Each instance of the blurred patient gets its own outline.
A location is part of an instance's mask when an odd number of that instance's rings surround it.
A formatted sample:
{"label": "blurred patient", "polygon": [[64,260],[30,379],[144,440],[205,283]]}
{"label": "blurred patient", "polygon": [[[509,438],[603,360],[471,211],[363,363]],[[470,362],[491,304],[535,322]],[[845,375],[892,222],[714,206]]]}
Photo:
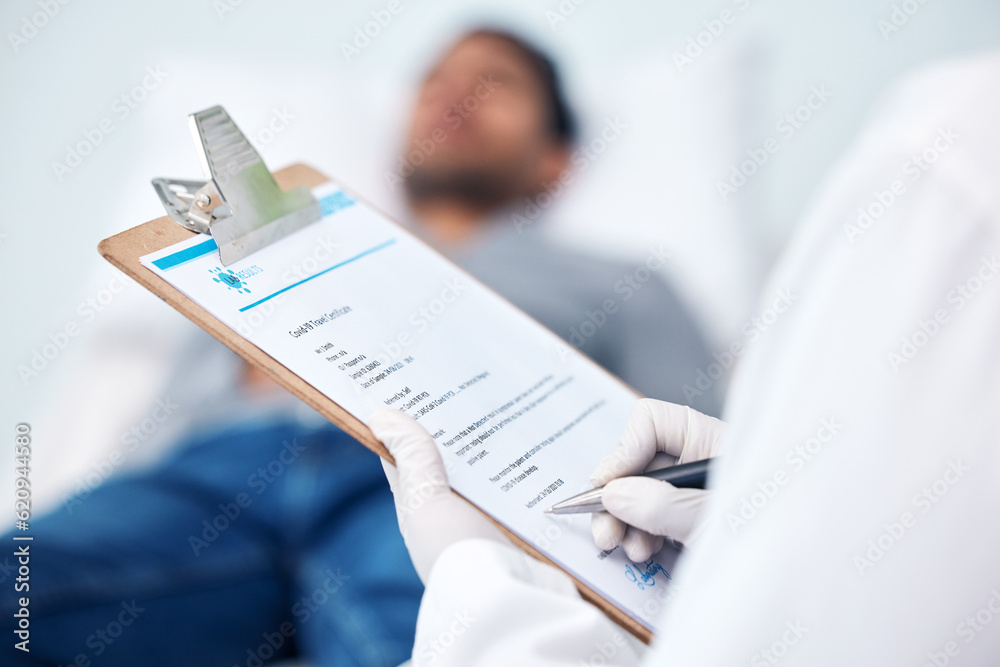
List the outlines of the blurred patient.
{"label": "blurred patient", "polygon": [[[239,368],[243,363],[199,332],[192,340],[202,355],[183,355],[167,395],[179,397],[201,415],[191,436],[149,472],[116,475],[92,492],[33,523],[30,654],[4,646],[2,664],[154,665],[256,665],[299,654],[315,665],[395,665],[409,658],[422,588],[398,532],[392,500],[378,458],[246,366],[229,391],[208,392],[195,381],[208,353]],[[550,61],[517,37],[480,30],[463,38],[438,62],[420,88],[411,123],[407,154],[430,145],[419,165],[405,171],[405,188],[418,232],[504,296],[646,394],[683,403],[680,382],[711,361],[693,323],[666,285],[655,277],[635,284],[627,301],[614,287],[637,269],[584,257],[550,245],[532,225],[515,225],[519,207],[557,180],[567,167],[575,130]],[[697,408],[714,414],[718,407],[711,397]],[[9,620],[10,596],[4,596],[0,610]],[[609,297],[618,303],[616,313],[602,309]]]}
{"label": "blurred patient", "polygon": [[633,265],[617,264],[571,252],[548,241],[535,219],[566,186],[577,126],[566,103],[555,68],[548,58],[514,35],[482,29],[460,39],[432,69],[419,90],[411,120],[406,154],[389,183],[405,177],[405,189],[418,232],[452,259],[523,310],[645,395],[690,405],[714,415],[718,412],[718,398],[710,392],[690,402],[682,393],[682,382],[713,362],[694,321],[664,281],[654,273],[667,261],[659,248],[647,249],[648,255]]}

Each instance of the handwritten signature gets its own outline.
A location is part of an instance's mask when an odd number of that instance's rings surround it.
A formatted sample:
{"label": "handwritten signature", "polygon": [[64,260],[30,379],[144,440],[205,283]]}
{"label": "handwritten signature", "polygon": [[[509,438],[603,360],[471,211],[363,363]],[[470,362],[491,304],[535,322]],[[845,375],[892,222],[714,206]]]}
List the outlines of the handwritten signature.
{"label": "handwritten signature", "polygon": [[671,576],[661,565],[651,558],[640,565],[625,565],[625,571],[626,577],[637,585],[640,590],[656,585],[655,575],[660,572],[665,576],[667,580],[672,580]]}

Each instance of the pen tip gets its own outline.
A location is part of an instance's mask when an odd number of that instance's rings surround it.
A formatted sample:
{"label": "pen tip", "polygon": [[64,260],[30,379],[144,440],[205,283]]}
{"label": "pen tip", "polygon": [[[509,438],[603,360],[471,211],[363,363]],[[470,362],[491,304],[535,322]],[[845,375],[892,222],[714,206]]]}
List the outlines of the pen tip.
{"label": "pen tip", "polygon": [[543,510],[543,513],[550,514],[553,512],[553,508],[552,507],[546,508],[548,509]]}

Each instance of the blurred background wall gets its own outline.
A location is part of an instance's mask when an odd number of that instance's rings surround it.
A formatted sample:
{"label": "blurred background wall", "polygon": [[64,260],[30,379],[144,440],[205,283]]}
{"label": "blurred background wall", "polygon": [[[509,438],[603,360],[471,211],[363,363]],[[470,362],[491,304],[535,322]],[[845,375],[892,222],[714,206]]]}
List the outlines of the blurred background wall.
{"label": "blurred background wall", "polygon": [[[426,67],[463,27],[493,23],[520,32],[555,55],[581,120],[581,141],[588,144],[609,121],[625,127],[617,139],[591,154],[575,185],[544,212],[549,233],[589,252],[640,262],[652,244],[671,250],[670,277],[718,349],[739,338],[739,326],[752,313],[762,277],[802,218],[824,176],[855,135],[879,97],[897,76],[922,64],[995,48],[1000,42],[1000,2],[988,0],[871,1],[719,0],[700,2],[565,0],[430,3],[373,1],[174,0],[169,2],[6,0],[0,7],[0,280],[2,366],[0,427],[12,438],[16,422],[30,422],[35,436],[36,501],[44,507],[95,469],[133,426],[147,424],[176,350],[174,341],[194,326],[136,286],[118,282],[115,271],[95,252],[99,239],[163,214],[148,180],[156,176],[201,178],[185,114],[216,104],[224,105],[274,170],[298,161],[308,162],[390,212],[401,215],[403,203],[386,176],[396,168],[411,95]],[[719,189],[771,137],[779,148],[732,192]],[[183,430],[184,396],[176,415],[156,424],[137,463],[157,451],[152,442]],[[11,477],[12,455],[0,457],[3,479]],[[93,145],[86,155],[70,155],[81,142]],[[31,366],[46,344],[51,357]],[[59,346],[68,325],[79,333]]]}

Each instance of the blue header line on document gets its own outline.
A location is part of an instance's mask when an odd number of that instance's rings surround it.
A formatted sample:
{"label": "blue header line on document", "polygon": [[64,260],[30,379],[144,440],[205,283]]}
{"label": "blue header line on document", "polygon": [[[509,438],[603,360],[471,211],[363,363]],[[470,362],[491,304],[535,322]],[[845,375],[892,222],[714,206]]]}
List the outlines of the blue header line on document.
{"label": "blue header line on document", "polygon": [[[163,271],[169,270],[210,253],[218,248],[214,239],[209,239],[151,262],[154,266]],[[352,205],[357,202],[342,191],[337,191],[319,199],[322,215],[328,216]]]}
{"label": "blue header line on document", "polygon": [[161,270],[165,271],[176,267],[205,255],[216,250],[218,246],[212,237],[205,241],[163,257],[151,263]]}
{"label": "blue header line on document", "polygon": [[374,253],[395,243],[397,239],[393,238],[360,253],[354,256],[306,278],[273,293],[257,301],[239,309],[239,312],[244,312],[257,306],[281,294],[331,271],[353,262],[363,257]]}

